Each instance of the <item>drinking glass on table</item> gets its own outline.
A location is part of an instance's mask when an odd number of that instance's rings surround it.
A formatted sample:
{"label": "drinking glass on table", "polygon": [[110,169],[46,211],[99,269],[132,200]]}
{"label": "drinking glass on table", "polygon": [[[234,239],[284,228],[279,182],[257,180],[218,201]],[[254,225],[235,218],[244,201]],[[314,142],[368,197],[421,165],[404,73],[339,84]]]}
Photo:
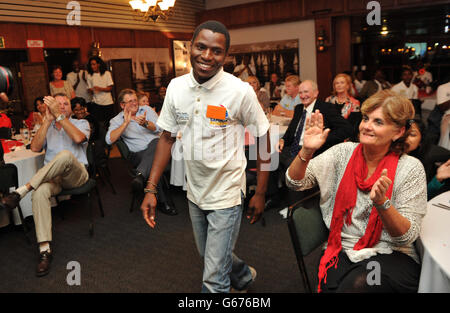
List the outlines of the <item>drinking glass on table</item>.
{"label": "drinking glass on table", "polygon": [[25,143],[27,143],[29,140],[29,132],[28,128],[22,128],[21,131],[21,135],[24,142]]}

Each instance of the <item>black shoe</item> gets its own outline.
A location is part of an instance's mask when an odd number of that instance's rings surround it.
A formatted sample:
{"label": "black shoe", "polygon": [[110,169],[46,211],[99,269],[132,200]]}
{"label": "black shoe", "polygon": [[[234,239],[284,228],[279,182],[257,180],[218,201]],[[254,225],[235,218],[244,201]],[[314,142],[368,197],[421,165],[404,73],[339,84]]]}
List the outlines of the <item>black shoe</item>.
{"label": "black shoe", "polygon": [[12,210],[18,206],[21,198],[19,194],[17,192],[13,192],[8,194],[2,198],[0,198],[0,208],[8,211]]}
{"label": "black shoe", "polygon": [[171,207],[168,205],[164,203],[162,203],[157,206],[157,208],[158,210],[165,214],[173,216],[178,214],[178,212],[176,208],[175,207]]}
{"label": "black shoe", "polygon": [[143,192],[144,186],[144,177],[141,175],[137,175],[132,181],[131,186],[132,184],[132,189],[134,193]]}

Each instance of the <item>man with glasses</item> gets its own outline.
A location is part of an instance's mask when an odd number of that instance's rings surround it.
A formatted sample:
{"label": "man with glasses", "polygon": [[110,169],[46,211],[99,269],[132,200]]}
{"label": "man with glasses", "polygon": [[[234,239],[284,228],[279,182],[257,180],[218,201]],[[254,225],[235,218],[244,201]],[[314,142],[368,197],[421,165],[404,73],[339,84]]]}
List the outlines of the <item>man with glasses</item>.
{"label": "man with glasses", "polygon": [[[127,146],[130,151],[130,160],[135,170],[132,186],[134,193],[143,192],[144,188],[144,182],[146,182],[151,169],[156,148],[161,130],[156,124],[158,116],[149,106],[139,106],[136,93],[133,89],[124,89],[119,93],[118,100],[123,111],[110,120],[110,125],[105,138],[107,144],[111,145],[121,138]],[[162,188],[158,186],[159,201],[165,205],[158,207],[162,212],[171,215],[177,215],[176,209],[168,204]]]}

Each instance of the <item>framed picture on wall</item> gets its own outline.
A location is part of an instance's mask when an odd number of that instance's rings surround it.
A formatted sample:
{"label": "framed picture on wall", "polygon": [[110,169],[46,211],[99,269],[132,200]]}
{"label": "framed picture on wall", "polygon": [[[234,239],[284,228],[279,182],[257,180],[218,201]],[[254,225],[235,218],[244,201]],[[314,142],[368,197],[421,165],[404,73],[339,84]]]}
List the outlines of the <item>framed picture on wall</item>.
{"label": "framed picture on wall", "polygon": [[176,77],[189,73],[191,69],[190,58],[191,41],[177,40],[173,40],[173,46],[174,66],[174,72]]}

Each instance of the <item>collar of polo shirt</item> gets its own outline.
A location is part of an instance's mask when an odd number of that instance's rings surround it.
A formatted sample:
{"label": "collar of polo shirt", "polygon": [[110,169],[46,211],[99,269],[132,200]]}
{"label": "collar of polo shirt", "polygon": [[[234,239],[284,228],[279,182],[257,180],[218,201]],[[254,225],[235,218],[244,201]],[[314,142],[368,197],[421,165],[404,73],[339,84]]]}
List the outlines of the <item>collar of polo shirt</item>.
{"label": "collar of polo shirt", "polygon": [[219,71],[212,77],[209,80],[202,84],[200,84],[195,80],[193,72],[193,69],[191,69],[189,77],[188,83],[191,88],[195,88],[200,86],[203,88],[207,89],[211,89],[219,82],[222,77],[224,73],[223,67],[221,67]]}

